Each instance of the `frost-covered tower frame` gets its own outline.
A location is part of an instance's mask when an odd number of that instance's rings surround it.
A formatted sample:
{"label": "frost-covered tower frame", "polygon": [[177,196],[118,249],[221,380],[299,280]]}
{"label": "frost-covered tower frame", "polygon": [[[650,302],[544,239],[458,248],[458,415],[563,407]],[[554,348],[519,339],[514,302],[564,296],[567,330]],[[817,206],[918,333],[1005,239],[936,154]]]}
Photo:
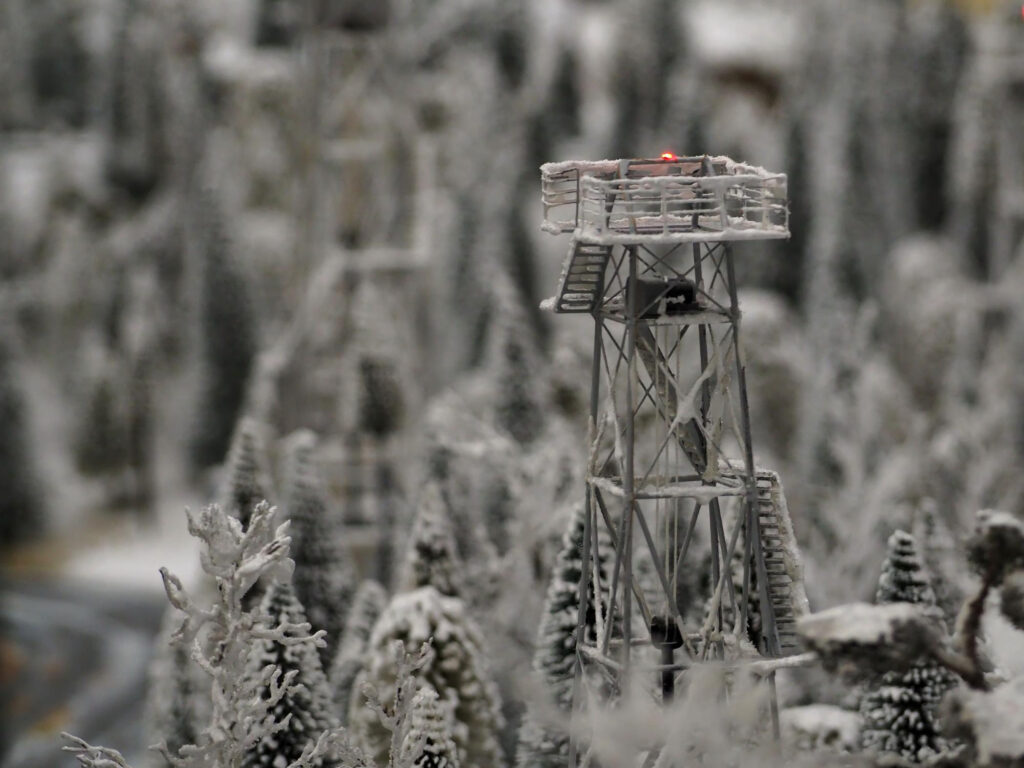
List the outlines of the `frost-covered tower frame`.
{"label": "frost-covered tower frame", "polygon": [[[740,318],[731,241],[788,238],[787,177],[720,157],[665,155],[658,159],[550,163],[541,167],[545,231],[573,235],[556,293],[542,305],[555,313],[590,313],[594,321],[590,408],[592,427],[586,487],[586,517],[581,578],[574,708],[579,706],[594,675],[617,686],[641,667],[661,675],[663,700],[671,698],[678,675],[699,660],[781,655],[796,647],[794,621],[807,610],[801,569],[778,475],[755,467],[743,359],[740,353]],[[713,599],[701,617],[679,603],[683,573],[708,568]],[[611,547],[611,573],[602,575],[597,563],[610,561],[598,549]],[[676,662],[674,651],[681,648],[687,659]],[[573,743],[569,764],[577,759]]]}

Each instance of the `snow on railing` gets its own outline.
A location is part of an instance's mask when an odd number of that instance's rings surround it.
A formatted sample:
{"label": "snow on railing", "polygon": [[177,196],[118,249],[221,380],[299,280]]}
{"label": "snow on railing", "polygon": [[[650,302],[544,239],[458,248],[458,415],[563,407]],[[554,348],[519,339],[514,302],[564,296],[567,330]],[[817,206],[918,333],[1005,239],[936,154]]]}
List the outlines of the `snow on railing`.
{"label": "snow on railing", "polygon": [[542,166],[543,228],[555,234],[571,232],[584,241],[607,244],[645,241],[726,240],[788,238],[787,176],[719,157],[697,157],[672,160],[639,160],[551,163]]}

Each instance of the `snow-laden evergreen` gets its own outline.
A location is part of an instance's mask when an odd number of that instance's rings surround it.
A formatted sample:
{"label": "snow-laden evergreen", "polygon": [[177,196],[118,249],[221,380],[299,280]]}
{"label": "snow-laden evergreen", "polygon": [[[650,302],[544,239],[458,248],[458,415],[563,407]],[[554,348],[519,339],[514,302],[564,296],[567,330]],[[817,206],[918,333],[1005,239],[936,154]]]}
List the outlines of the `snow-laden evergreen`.
{"label": "snow-laden evergreen", "polygon": [[4,469],[0,483],[0,550],[37,535],[45,528],[43,498],[36,471],[24,396],[17,380],[17,370],[14,365],[11,346],[5,338],[0,338],[0,423],[4,424],[0,432],[0,460]]}
{"label": "snow-laden evergreen", "polygon": [[491,676],[481,633],[460,599],[445,596],[429,586],[395,596],[380,618],[370,638],[365,669],[358,676],[349,709],[349,724],[356,742],[381,766],[386,763],[391,736],[374,711],[365,707],[360,692],[365,684],[371,685],[381,701],[391,701],[394,695],[397,671],[392,645],[399,640],[410,653],[430,639],[434,654],[415,675],[435,688],[441,700],[452,710],[452,737],[456,745],[460,768],[502,768],[505,764],[498,742],[498,734],[503,725],[498,692]]}
{"label": "snow-laden evergreen", "polygon": [[194,466],[201,469],[220,462],[229,446],[236,421],[241,411],[258,343],[249,287],[232,251],[232,245],[219,201],[211,193],[207,193],[203,202],[203,228],[201,297],[202,351],[202,390],[191,447],[191,459]]}
{"label": "snow-laden evergreen", "polygon": [[[861,734],[861,745],[866,751],[895,754],[911,762],[922,762],[947,748],[938,721],[936,710],[941,698],[954,685],[950,673],[933,662],[922,662],[905,672],[886,672],[879,686],[867,691],[860,702],[860,713],[864,722]],[[898,530],[889,538],[887,555],[879,581],[876,600],[879,604],[905,603],[936,607],[936,597],[913,537],[908,533]]]}
{"label": "snow-laden evergreen", "polygon": [[514,441],[479,415],[482,405],[473,392],[467,393],[453,389],[434,397],[424,414],[423,425],[426,445],[423,452],[423,475],[438,486],[452,522],[457,551],[463,562],[480,564],[493,560],[494,550],[479,512],[486,506],[477,502],[481,495],[480,483],[496,472],[482,470],[481,463],[502,465],[507,473],[515,457]]}
{"label": "snow-laden evergreen", "polygon": [[236,516],[246,528],[255,505],[264,500],[272,501],[274,497],[262,436],[261,425],[253,419],[246,417],[239,421],[232,442],[225,467],[219,496],[221,505],[225,511]]}
{"label": "snow-laden evergreen", "polygon": [[451,713],[440,699],[436,690],[428,683],[423,683],[412,700],[409,728],[403,742],[403,755],[411,759],[413,768],[460,768],[456,746],[452,738]]}
{"label": "snow-laden evergreen", "polygon": [[356,581],[336,511],[330,503],[316,460],[316,437],[312,432],[302,431],[289,438],[288,460],[284,491],[284,507],[292,522],[292,557],[295,563],[293,582],[296,594],[304,608],[308,620],[315,630],[325,630],[326,645],[320,650],[322,664],[326,669],[337,646],[355,590]]}
{"label": "snow-laden evergreen", "polygon": [[497,426],[521,444],[531,444],[544,430],[544,402],[543,383],[546,378],[542,375],[535,346],[535,334],[525,309],[509,279],[502,276],[495,281],[497,315],[489,328],[488,349],[485,361],[497,387],[494,417]]}
{"label": "snow-laden evergreen", "polygon": [[[579,581],[581,573],[584,530],[584,505],[577,505],[574,509],[551,575],[541,621],[537,634],[532,665],[535,673],[544,685],[544,694],[551,700],[531,702],[520,730],[515,764],[520,768],[562,768],[568,758],[569,737],[563,724],[553,723],[549,710],[551,702],[566,717],[570,711],[576,660],[576,635],[579,612]],[[592,643],[597,640],[596,631],[599,619],[591,581],[584,627],[587,640]],[[611,571],[612,550],[605,533],[601,550],[595,560],[599,577],[603,583],[608,583]]]}
{"label": "snow-laden evergreen", "polygon": [[876,594],[876,603],[881,604],[904,602],[932,606],[936,605],[936,596],[931,583],[931,579],[918,552],[917,544],[913,536],[903,530],[897,530],[889,537],[887,556],[883,564]]}
{"label": "snow-laden evergreen", "polygon": [[387,604],[387,592],[377,581],[365,580],[359,585],[347,616],[328,675],[336,711],[342,725],[347,724],[349,704],[355,679],[364,666],[368,642],[374,626]]}
{"label": "snow-laden evergreen", "polygon": [[463,589],[463,569],[457,553],[446,502],[437,483],[428,481],[421,489],[414,521],[396,591],[409,591],[428,586],[434,587],[439,593],[448,596],[461,596]]}
{"label": "snow-laden evergreen", "polygon": [[79,407],[80,411],[74,442],[76,465],[83,474],[95,476],[112,473],[123,469],[127,458],[128,447],[126,417],[123,398],[119,396],[120,381],[118,375],[121,367],[119,360],[104,350],[102,355],[98,355],[92,371],[88,371]]}
{"label": "snow-laden evergreen", "polygon": [[[247,752],[242,762],[242,768],[277,768],[290,765],[324,732],[336,725],[329,687],[316,650],[312,643],[283,642],[279,637],[261,640],[249,658],[247,671],[251,679],[260,681],[255,690],[261,700],[274,700],[271,712],[275,723],[287,725],[273,733],[267,733]],[[306,624],[306,616],[291,584],[282,580],[269,587],[260,608],[270,626]],[[277,667],[283,680],[293,672],[292,685],[278,698],[274,683],[266,678],[265,671],[268,667]]]}

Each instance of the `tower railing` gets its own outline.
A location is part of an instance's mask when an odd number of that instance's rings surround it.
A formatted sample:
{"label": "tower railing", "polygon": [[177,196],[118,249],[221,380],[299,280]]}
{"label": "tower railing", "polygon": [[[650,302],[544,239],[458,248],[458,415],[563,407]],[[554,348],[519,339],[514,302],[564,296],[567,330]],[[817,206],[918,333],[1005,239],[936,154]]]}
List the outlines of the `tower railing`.
{"label": "tower railing", "polygon": [[553,163],[542,166],[543,229],[553,233],[574,233],[577,239],[592,243],[613,244],[668,242],[781,239],[789,236],[786,176],[727,159],[703,157],[662,160],[602,161],[583,163]]}

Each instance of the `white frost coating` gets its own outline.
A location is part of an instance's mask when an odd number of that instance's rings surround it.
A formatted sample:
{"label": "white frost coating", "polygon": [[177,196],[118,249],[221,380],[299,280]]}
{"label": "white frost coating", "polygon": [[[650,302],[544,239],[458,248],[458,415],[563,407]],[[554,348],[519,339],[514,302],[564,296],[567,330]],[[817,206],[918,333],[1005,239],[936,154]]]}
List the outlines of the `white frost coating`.
{"label": "white frost coating", "polygon": [[573,231],[573,237],[582,242],[598,245],[635,244],[671,244],[683,242],[749,241],[771,239],[787,239],[791,236],[788,228],[780,225],[769,225],[765,226],[749,224],[745,228],[734,223],[727,228],[714,230],[701,230],[648,234],[610,232],[591,226],[584,226]]}
{"label": "white frost coating", "polygon": [[782,542],[782,552],[786,573],[790,580],[790,600],[794,616],[798,619],[811,613],[805,587],[803,560],[792,524],[781,479],[778,473],[772,470],[757,469],[757,477],[758,481],[767,480],[770,484],[770,492],[773,514]]}
{"label": "white frost coating", "polygon": [[1024,538],[1024,522],[1013,515],[1005,511],[988,509],[977,512],[977,522],[978,528],[982,530],[999,528],[1016,529]]}
{"label": "white frost coating", "polygon": [[604,159],[591,161],[583,160],[574,160],[544,163],[540,168],[543,175],[548,176],[575,170],[585,173],[598,173],[602,174],[617,173],[620,167],[621,160]]}
{"label": "white frost coating", "polygon": [[651,191],[661,188],[680,190],[704,190],[719,191],[746,184],[760,185],[766,181],[786,182],[787,176],[782,173],[769,173],[759,168],[760,173],[738,172],[734,174],[713,176],[651,176],[623,179],[601,179],[591,176],[584,176],[580,186],[595,190],[614,190],[626,193],[640,190]]}
{"label": "white frost coating", "polygon": [[[651,495],[661,498],[684,498],[707,502],[719,498],[740,496],[744,494],[743,488],[718,485],[704,485],[698,482],[690,483],[674,483],[663,485],[651,486]],[[589,477],[587,482],[608,494],[620,498],[624,498],[624,492],[621,486],[610,479],[605,477]],[[641,494],[645,492],[643,487],[637,487],[636,492]]]}
{"label": "white frost coating", "polygon": [[770,172],[760,166],[755,166],[744,162],[736,161],[724,155],[710,157],[712,163],[721,163],[725,165],[727,172],[734,175],[739,174],[752,174],[764,178],[786,178],[786,174],[782,174]]}
{"label": "white frost coating", "polygon": [[547,311],[552,312],[556,311],[557,307],[557,297],[554,296],[546,298],[539,303],[539,308],[543,311]]}
{"label": "white frost coating", "polygon": [[[659,158],[631,158],[629,159],[573,160],[544,163],[540,168],[542,175],[547,176],[565,173],[569,171],[579,171],[581,175],[592,174],[618,174],[623,162],[658,162]],[[752,175],[761,179],[772,178],[785,178],[785,174],[773,173],[763,168],[734,160],[726,156],[709,156],[712,164],[724,165],[727,174],[734,177],[738,175]],[[689,158],[680,158],[680,160],[693,162],[697,157]],[[682,177],[670,177],[678,181]],[[702,176],[702,180],[709,178]],[[671,165],[670,161],[665,165]]]}
{"label": "white frost coating", "polygon": [[978,755],[978,764],[983,765],[1011,763],[1016,764],[1024,755],[1024,678],[1019,677],[1004,684],[989,692],[972,692],[967,695],[964,716],[970,723],[974,733]]}
{"label": "white frost coating", "polygon": [[823,704],[813,704],[804,706],[786,708],[780,712],[780,727],[784,742],[790,746],[805,749],[828,748],[845,751],[855,751],[858,747],[859,738],[863,720],[860,715],[833,705]]}
{"label": "white frost coating", "polygon": [[872,605],[864,603],[853,603],[832,608],[802,617],[797,624],[798,631],[810,642],[820,644],[844,643],[870,645],[889,644],[893,643],[895,627],[924,619],[924,614],[920,607],[907,603],[893,603],[881,605]]}

